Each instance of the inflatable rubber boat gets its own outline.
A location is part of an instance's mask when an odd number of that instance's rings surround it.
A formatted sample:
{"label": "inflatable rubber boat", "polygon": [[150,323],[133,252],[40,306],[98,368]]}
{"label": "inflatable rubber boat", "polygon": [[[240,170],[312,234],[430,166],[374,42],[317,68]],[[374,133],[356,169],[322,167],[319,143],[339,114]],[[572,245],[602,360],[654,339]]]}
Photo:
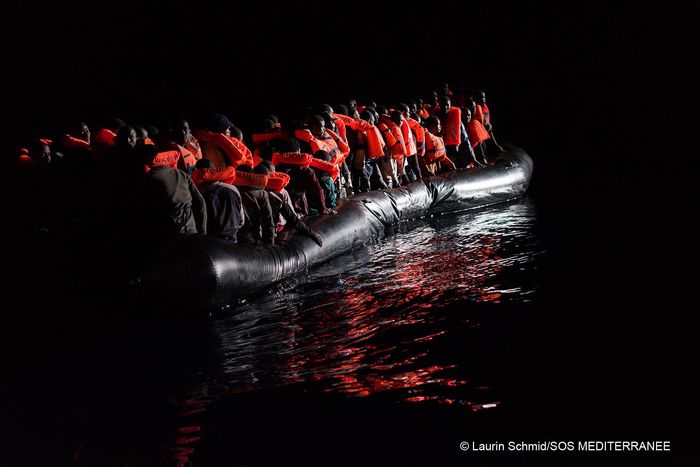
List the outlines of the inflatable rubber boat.
{"label": "inflatable rubber boat", "polygon": [[358,194],[340,201],[336,214],[307,218],[306,224],[323,236],[323,247],[319,246],[306,236],[298,235],[292,230],[283,232],[274,246],[257,246],[238,244],[229,244],[210,236],[198,235],[185,237],[167,254],[153,259],[135,282],[142,293],[152,296],[168,297],[176,302],[194,304],[207,308],[223,306],[265,288],[278,281],[325,262],[332,258],[362,247],[384,236],[387,228],[402,221],[433,215],[462,211],[519,198],[527,191],[533,169],[532,159],[522,150],[513,146],[507,146],[507,150],[496,158],[493,164],[487,167],[458,171],[413,182],[401,187]]}

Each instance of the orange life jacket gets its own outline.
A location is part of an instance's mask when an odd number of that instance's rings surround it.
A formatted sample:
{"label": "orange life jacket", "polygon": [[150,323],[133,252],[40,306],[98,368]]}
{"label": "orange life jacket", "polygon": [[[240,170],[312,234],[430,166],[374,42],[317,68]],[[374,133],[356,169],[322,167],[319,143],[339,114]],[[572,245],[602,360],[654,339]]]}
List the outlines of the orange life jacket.
{"label": "orange life jacket", "polygon": [[65,139],[63,143],[64,147],[68,149],[73,149],[90,148],[90,144],[88,142],[76,138],[66,134]]}
{"label": "orange life jacket", "polygon": [[340,120],[343,122],[344,126],[356,131],[367,131],[372,125],[365,121],[361,119],[355,119],[351,117],[345,115],[339,114],[333,114],[336,119],[336,125],[338,120]]}
{"label": "orange life jacket", "polygon": [[449,146],[459,146],[461,142],[460,125],[461,127],[461,110],[456,107],[451,107],[444,121],[443,125],[444,143]]}
{"label": "orange life jacket", "polygon": [[171,150],[169,151],[159,152],[154,158],[151,167],[155,167],[166,166],[173,168],[177,168],[178,162],[182,156],[178,150]]}
{"label": "orange life jacket", "polygon": [[[222,133],[215,133],[207,130],[197,131],[197,137],[204,145],[203,153],[204,157],[212,161],[215,165],[220,166],[229,165],[236,167],[245,164],[250,164],[252,167],[253,159],[249,149],[241,142],[235,138],[226,136]],[[226,160],[222,157],[221,153],[226,156]]]}
{"label": "orange life jacket", "polygon": [[[379,128],[382,133],[394,159],[398,161],[403,161],[404,156],[409,155],[404,140],[403,134],[401,128],[397,125],[386,115],[380,115],[380,121]],[[393,144],[389,142],[393,140]]]}
{"label": "orange life jacket", "polygon": [[442,138],[433,134],[426,130],[425,133],[425,153],[424,157],[430,162],[434,162],[443,159],[446,155],[446,151],[444,142]]}
{"label": "orange life jacket", "polygon": [[308,167],[310,163],[313,158],[310,154],[293,152],[280,153],[274,152],[272,162],[275,167],[282,164],[298,165],[304,167]]}
{"label": "orange life jacket", "polygon": [[334,181],[339,177],[340,171],[339,167],[331,162],[321,160],[317,158],[313,158],[309,166],[318,169],[328,173]]}
{"label": "orange life jacket", "polygon": [[417,151],[417,155],[423,156],[425,152],[425,127],[421,126],[419,122],[412,118],[409,118],[407,122],[411,130],[413,130],[415,136]]}
{"label": "orange life jacket", "polygon": [[213,182],[218,181],[229,184],[232,184],[236,175],[236,169],[230,166],[206,168],[202,169],[197,167],[192,174],[192,179],[195,185],[199,186],[206,182]]}
{"label": "orange life jacket", "polygon": [[299,139],[309,143],[314,154],[319,150],[323,150],[327,152],[331,155],[331,162],[335,164],[340,164],[349,153],[350,149],[348,145],[334,132],[326,129],[324,134],[320,138],[314,137],[309,130],[304,129],[300,130],[295,130],[295,136]]}
{"label": "orange life jacket", "polygon": [[476,109],[473,116],[472,115],[472,119],[476,120],[483,124],[484,122],[484,118],[483,109],[482,105],[478,104],[477,103],[476,108]]}
{"label": "orange life jacket", "polygon": [[100,144],[108,146],[113,146],[117,143],[115,141],[117,134],[110,129],[102,128],[95,133],[92,138],[93,144]]}
{"label": "orange life jacket", "polygon": [[478,120],[472,119],[467,125],[467,132],[472,148],[474,148],[486,140],[490,139],[490,135],[484,127]]}
{"label": "orange life jacket", "polygon": [[423,118],[426,119],[430,117],[430,115],[426,109],[424,105],[423,107],[419,108],[418,111],[418,115]]}
{"label": "orange life jacket", "polygon": [[285,131],[279,130],[268,131],[270,132],[259,133],[255,133],[251,135],[252,142],[257,145],[261,144],[267,141],[276,140],[284,140],[289,138],[289,134]]}
{"label": "orange life jacket", "polygon": [[337,132],[338,135],[342,140],[347,142],[347,138],[346,125],[344,121],[341,117],[341,114],[333,114],[332,116],[334,120],[334,122],[338,131]]}
{"label": "orange life jacket", "polygon": [[406,149],[408,153],[407,155],[415,155],[417,152],[417,147],[415,139],[412,131],[408,121],[402,118],[401,128],[403,136],[405,143]]}
{"label": "orange life jacket", "polygon": [[267,175],[244,172],[237,171],[235,177],[233,181],[233,185],[238,186],[242,186],[258,188],[265,189],[267,185],[269,177]]}
{"label": "orange life jacket", "polygon": [[283,172],[270,172],[268,176],[267,186],[266,187],[276,192],[280,192],[286,187],[290,180],[290,176]]}
{"label": "orange life jacket", "polygon": [[365,133],[367,148],[367,155],[372,159],[380,157],[384,155],[384,149],[386,144],[379,129],[375,125],[370,125],[370,127]]}

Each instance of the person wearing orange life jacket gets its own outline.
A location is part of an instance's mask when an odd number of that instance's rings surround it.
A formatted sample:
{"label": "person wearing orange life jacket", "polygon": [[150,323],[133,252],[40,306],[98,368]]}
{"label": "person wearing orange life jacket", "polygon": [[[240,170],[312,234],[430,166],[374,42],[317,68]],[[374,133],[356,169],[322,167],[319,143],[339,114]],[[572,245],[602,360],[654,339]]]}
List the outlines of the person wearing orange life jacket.
{"label": "person wearing orange life jacket", "polygon": [[234,183],[241,195],[245,219],[238,235],[239,242],[270,245],[274,244],[276,229],[276,221],[273,217],[269,196],[266,189],[269,172],[266,167],[260,165],[253,169],[247,165],[242,165],[237,168],[236,176]]}
{"label": "person wearing orange life jacket", "polygon": [[326,207],[331,209],[335,209],[337,205],[336,196],[336,190],[334,182],[334,175],[337,179],[338,174],[337,167],[334,171],[335,166],[331,162],[331,157],[326,151],[320,150],[314,154],[314,159],[311,164],[324,193],[324,199]]}
{"label": "person wearing orange life jacket", "polygon": [[411,181],[422,179],[418,158],[421,157],[424,151],[424,130],[420,123],[411,117],[410,109],[407,104],[401,103],[396,107],[401,116],[392,117],[395,122],[399,122],[406,142],[406,148],[409,153],[406,157],[406,172]]}
{"label": "person wearing orange life jacket", "polygon": [[204,199],[190,177],[180,170],[169,166],[153,164],[159,152],[155,146],[147,145],[141,145],[138,149],[149,171],[144,176],[137,205],[140,211],[142,224],[151,239],[150,244],[154,243],[152,239],[156,239],[162,243],[167,243],[178,235],[186,235],[198,233],[206,233],[207,217],[207,211]]}
{"label": "person wearing orange life jacket", "polygon": [[[340,144],[344,144],[347,150],[342,161],[337,164],[341,176],[334,179],[338,189],[338,197],[343,198],[352,195],[354,191],[352,183],[352,176],[346,161],[347,157],[352,153],[347,141],[347,130],[343,119],[344,115],[334,114],[332,115],[324,111],[320,116],[324,119],[325,128],[337,134],[340,138]],[[338,121],[342,128],[343,136],[339,133]]]}
{"label": "person wearing orange life jacket", "polygon": [[457,167],[464,168],[468,166],[472,161],[469,154],[471,147],[470,145],[468,151],[459,151],[460,145],[468,139],[468,135],[462,122],[462,110],[456,107],[452,107],[450,97],[443,96],[438,99],[439,109],[437,116],[441,119],[442,135],[446,148],[448,157],[456,163]]}
{"label": "person wearing orange life jacket", "polygon": [[370,190],[373,185],[386,189],[386,184],[384,183],[377,167],[377,158],[384,157],[384,143],[380,132],[374,124],[374,115],[367,109],[363,110],[361,116],[354,107],[348,116],[343,118],[348,130],[349,142],[351,149],[351,160],[353,182],[356,192],[365,192]]}
{"label": "person wearing orange life jacket", "polygon": [[448,156],[443,139],[439,135],[442,131],[440,119],[434,115],[426,120],[426,127],[425,138],[426,148],[425,153],[422,159],[423,163],[424,174],[432,176],[439,172],[455,170],[456,166]]}
{"label": "person wearing orange life jacket", "polygon": [[473,118],[480,122],[488,132],[491,137],[491,139],[487,141],[486,147],[487,153],[503,152],[504,150],[498,143],[494,134],[491,119],[491,114],[486,101],[486,95],[484,91],[480,90],[476,90],[472,92],[472,98],[476,104],[473,113]]}
{"label": "person wearing orange life jacket", "polygon": [[486,157],[485,142],[491,138],[489,134],[480,122],[472,118],[471,110],[467,107],[465,107],[463,115],[463,120],[465,124],[469,138],[469,140],[476,155],[476,160],[483,165],[489,165]]}
{"label": "person wearing orange life jacket", "polygon": [[212,162],[206,159],[201,159],[197,164],[192,178],[200,191],[205,201],[207,210],[207,234],[212,235],[228,243],[237,243],[237,234],[243,225],[244,217],[241,194],[233,184],[236,174],[235,170],[232,166],[214,167]]}
{"label": "person wearing orange life jacket", "polygon": [[178,163],[178,168],[191,175],[194,172],[197,162],[203,158],[201,148],[198,141],[192,134],[188,121],[182,117],[168,123],[165,131],[160,134],[164,135],[159,139],[159,145],[165,149],[174,150],[178,151],[181,157]]}
{"label": "person wearing orange life jacket", "polygon": [[349,146],[334,132],[326,128],[323,116],[314,115],[309,118],[308,129],[300,129],[295,131],[296,138],[309,144],[312,152],[314,153],[319,150],[324,150],[330,154],[334,164],[339,165],[349,153]]}
{"label": "person wearing orange life jacket", "polygon": [[[277,221],[277,231],[291,228],[300,234],[309,237],[320,246],[324,243],[321,235],[308,227],[295,212],[290,196],[284,186],[272,187],[270,182],[282,175],[287,175],[281,173],[275,172],[275,166],[269,161],[263,161],[260,165],[268,168],[268,183],[267,187],[273,219]],[[289,181],[289,177],[287,177],[287,184]]]}
{"label": "person wearing orange life jacket", "polygon": [[199,130],[195,132],[195,135],[202,146],[202,151],[203,157],[213,162],[217,167],[229,165],[235,168],[243,164],[252,163],[252,156],[242,142],[233,137],[231,131],[234,126],[225,115],[217,114],[211,114],[208,119],[207,130]]}
{"label": "person wearing orange life jacket", "polygon": [[304,216],[311,214],[333,214],[334,211],[326,207],[322,188],[314,172],[309,166],[313,156],[301,152],[300,143],[296,138],[291,140],[277,142],[272,162],[279,172],[284,172],[290,176],[290,181],[287,188],[296,212]]}
{"label": "person wearing orange life jacket", "polygon": [[56,164],[52,162],[51,141],[46,139],[35,140],[28,148],[22,148],[18,161],[17,174],[10,179],[14,182],[13,191],[17,193],[19,210],[17,214],[20,220],[20,227],[28,228],[30,232],[43,231],[50,231],[56,220],[60,220],[61,200],[58,192],[59,182],[56,172]]}

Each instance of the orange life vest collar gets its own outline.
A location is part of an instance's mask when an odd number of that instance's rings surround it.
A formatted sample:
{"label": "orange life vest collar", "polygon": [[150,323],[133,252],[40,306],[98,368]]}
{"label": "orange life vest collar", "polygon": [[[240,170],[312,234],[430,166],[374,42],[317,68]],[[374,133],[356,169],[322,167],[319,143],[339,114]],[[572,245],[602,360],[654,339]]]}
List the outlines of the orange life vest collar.
{"label": "orange life vest collar", "polygon": [[65,136],[64,145],[66,148],[71,149],[90,148],[90,144],[86,141],[76,138],[66,134]]}
{"label": "orange life vest collar", "polygon": [[198,186],[206,182],[223,182],[232,185],[237,173],[234,167],[228,166],[223,167],[218,167],[199,169],[195,169],[192,175],[193,182]]}
{"label": "orange life vest collar", "polygon": [[233,181],[233,185],[238,186],[242,186],[254,188],[265,189],[267,185],[269,177],[267,175],[244,172],[237,171],[235,177]]}
{"label": "orange life vest collar", "polygon": [[176,150],[171,150],[157,153],[152,162],[146,171],[148,172],[152,168],[165,166],[173,168],[177,168],[177,165],[180,158],[180,153]]}
{"label": "orange life vest collar", "polygon": [[267,187],[269,189],[276,192],[280,192],[286,187],[290,180],[290,176],[288,174],[281,172],[270,172],[268,176]]}
{"label": "orange life vest collar", "polygon": [[284,153],[273,153],[273,157],[272,161],[273,165],[277,166],[282,164],[286,164],[297,165],[304,167],[308,167],[310,163],[313,158],[310,154],[297,152],[286,152]]}
{"label": "orange life vest collar", "polygon": [[331,162],[322,160],[317,158],[313,158],[309,166],[317,169],[321,170],[329,174],[334,181],[336,180],[340,173],[339,167]]}
{"label": "orange life vest collar", "polygon": [[110,129],[102,128],[95,133],[93,137],[93,142],[96,144],[103,144],[109,146],[113,146],[117,143],[115,141],[117,134]]}

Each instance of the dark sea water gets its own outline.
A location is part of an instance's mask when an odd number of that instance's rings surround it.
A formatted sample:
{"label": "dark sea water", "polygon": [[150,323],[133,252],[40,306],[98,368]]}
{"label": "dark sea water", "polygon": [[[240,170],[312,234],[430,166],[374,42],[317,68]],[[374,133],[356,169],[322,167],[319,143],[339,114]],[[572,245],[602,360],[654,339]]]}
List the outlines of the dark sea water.
{"label": "dark sea water", "polygon": [[[480,454],[460,452],[460,441],[488,442],[608,439],[680,439],[663,404],[672,380],[648,349],[650,339],[624,335],[650,330],[643,317],[629,322],[630,310],[615,310],[618,301],[636,308],[638,300],[628,299],[630,276],[613,278],[620,265],[608,252],[625,250],[585,240],[592,227],[568,210],[544,208],[528,198],[514,202],[402,224],[383,240],[290,279],[249,300],[236,303],[208,319],[106,318],[100,314],[114,297],[103,297],[78,320],[38,318],[16,336],[23,358],[7,366],[1,386],[3,425],[0,465],[180,465],[201,466],[288,465],[486,465],[602,465],[605,455],[537,457],[533,454]],[[634,465],[649,460],[666,463],[663,457],[626,459]],[[665,328],[656,327],[657,340]]]}

